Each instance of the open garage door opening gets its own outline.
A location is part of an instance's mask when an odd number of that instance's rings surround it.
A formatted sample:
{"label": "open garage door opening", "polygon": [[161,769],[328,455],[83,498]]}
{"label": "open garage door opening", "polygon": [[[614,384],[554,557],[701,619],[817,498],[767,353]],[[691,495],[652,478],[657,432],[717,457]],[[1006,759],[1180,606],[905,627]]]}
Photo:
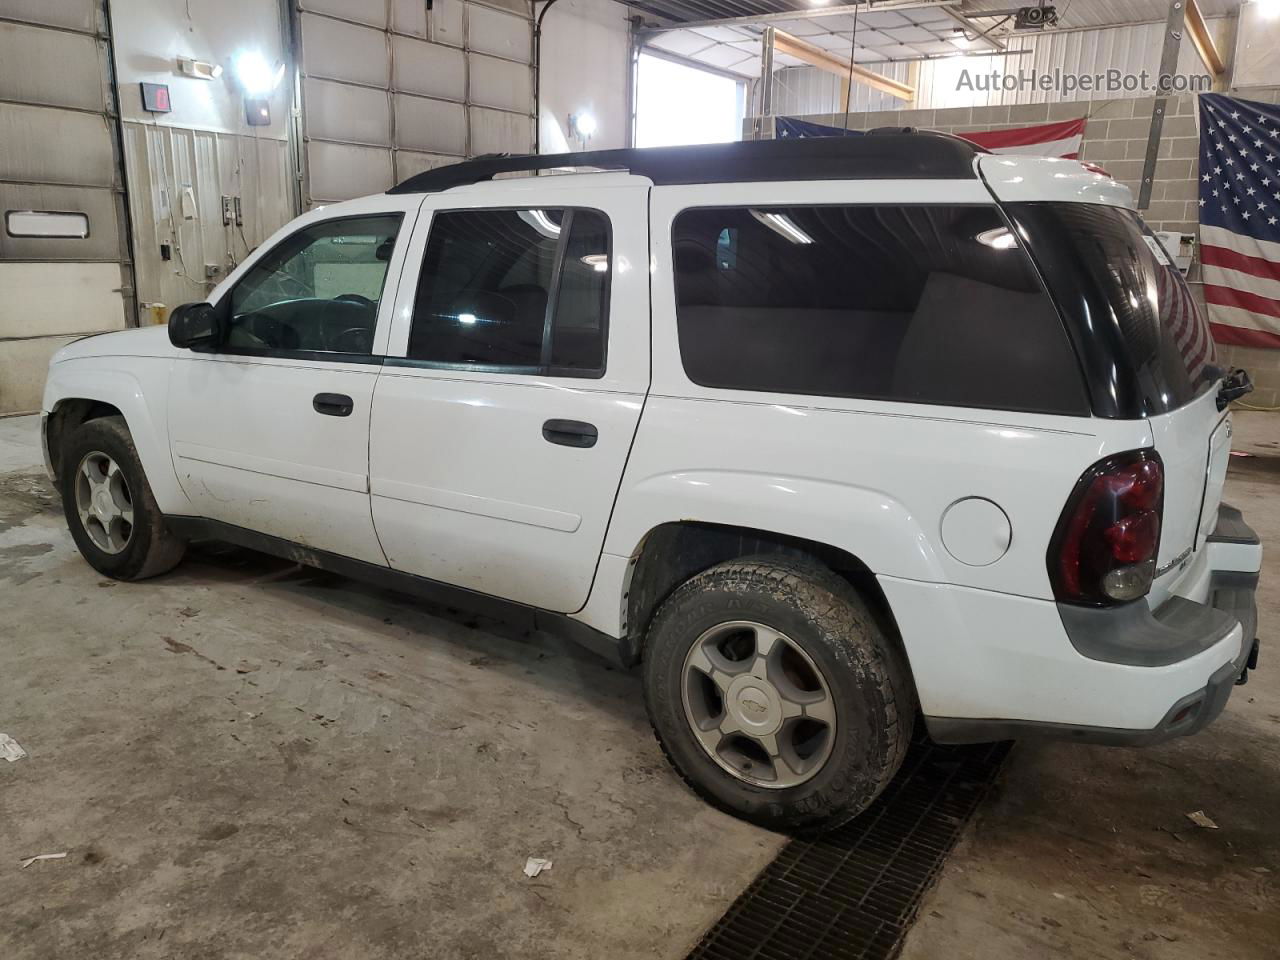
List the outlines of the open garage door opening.
{"label": "open garage door opening", "polygon": [[744,106],[744,85],[741,81],[648,54],[641,54],[638,61],[636,146],[644,147],[736,141],[740,139]]}

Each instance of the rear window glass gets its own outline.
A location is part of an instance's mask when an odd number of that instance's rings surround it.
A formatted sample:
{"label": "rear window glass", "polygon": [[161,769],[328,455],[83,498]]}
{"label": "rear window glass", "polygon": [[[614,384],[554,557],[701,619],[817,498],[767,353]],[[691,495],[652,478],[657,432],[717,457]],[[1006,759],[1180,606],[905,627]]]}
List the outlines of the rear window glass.
{"label": "rear window glass", "polygon": [[1009,205],[1009,213],[1025,235],[1049,287],[1057,299],[1080,354],[1091,389],[1094,410],[1100,417],[1135,418],[1160,414],[1182,406],[1218,379],[1217,356],[1207,322],[1179,271],[1136,213],[1120,208],[1086,203],[1026,203]]}
{"label": "rear window glass", "polygon": [[854,206],[693,208],[678,215],[673,230],[679,345],[686,374],[701,385],[730,389],[846,397],[1081,415],[1089,411],[1079,369],[1060,319],[1018,242],[994,206]]}

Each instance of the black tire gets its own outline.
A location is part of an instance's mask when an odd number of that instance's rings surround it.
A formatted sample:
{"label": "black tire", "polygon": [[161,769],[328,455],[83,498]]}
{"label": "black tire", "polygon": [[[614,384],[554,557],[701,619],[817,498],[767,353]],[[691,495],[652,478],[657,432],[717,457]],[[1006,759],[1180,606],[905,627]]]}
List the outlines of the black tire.
{"label": "black tire", "polygon": [[[77,548],[93,568],[107,577],[130,581],[146,579],[169,571],[182,560],[186,544],[167,529],[164,517],[156,503],[128,429],[122,417],[112,416],[90,420],[77,427],[66,440],[61,453],[60,491],[66,519]],[[131,502],[133,522],[123,549],[114,553],[101,548],[86,529],[77,507],[76,494],[77,475],[84,457],[96,453],[104,454],[119,465]]]}
{"label": "black tire", "polygon": [[[864,811],[883,790],[900,767],[909,745],[914,721],[914,693],[904,655],[878,626],[863,600],[849,584],[825,566],[800,558],[765,556],[724,562],[682,584],[660,608],[648,633],[644,670],[645,699],[655,734],[672,765],[698,794],[720,809],[771,830],[811,832],[833,829]],[[737,620],[755,621],[782,633],[805,652],[827,682],[836,711],[835,735],[825,762],[805,783],[782,787],[759,786],[739,778],[714,761],[693,733],[682,699],[686,656],[697,639],[719,624]]]}

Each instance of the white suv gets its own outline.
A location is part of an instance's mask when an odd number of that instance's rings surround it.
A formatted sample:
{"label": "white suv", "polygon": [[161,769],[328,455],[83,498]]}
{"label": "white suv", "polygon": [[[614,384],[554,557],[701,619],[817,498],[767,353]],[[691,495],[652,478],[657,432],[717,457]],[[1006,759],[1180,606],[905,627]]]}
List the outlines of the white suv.
{"label": "white suv", "polygon": [[[1198,731],[1214,718],[1256,657],[1255,590],[1262,548],[1237,511],[1220,504],[1232,430],[1226,402],[1249,388],[1247,374],[1218,370],[1208,330],[1176,268],[1135,212],[1129,191],[1075,161],[999,157],[943,135],[903,132],[858,137],[477,160],[425,172],[383,195],[321,208],[285,226],[200,303],[175,310],[168,326],[81,339],[52,358],[44,401],[44,448],[77,545],[95,570],[132,581],[176,565],[189,538],[216,538],[564,631],[643,674],[645,697],[658,738],[677,770],[713,804],[771,828],[828,828],[862,811],[893,776],[919,721],[936,741],[966,742],[1038,735],[1137,745]],[[605,172],[496,178],[555,166],[605,168]]]}

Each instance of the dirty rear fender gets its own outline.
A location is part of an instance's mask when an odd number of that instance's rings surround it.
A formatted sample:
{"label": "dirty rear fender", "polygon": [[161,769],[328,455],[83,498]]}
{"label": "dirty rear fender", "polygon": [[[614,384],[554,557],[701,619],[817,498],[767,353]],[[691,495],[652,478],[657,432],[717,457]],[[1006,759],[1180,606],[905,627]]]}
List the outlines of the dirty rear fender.
{"label": "dirty rear fender", "polygon": [[125,419],[157,503],[164,513],[179,514],[190,513],[191,505],[178,483],[170,453],[166,409],[166,399],[171,359],[157,357],[117,357],[70,359],[51,364],[41,407],[45,415],[53,413],[63,402],[82,398],[108,404],[120,410]]}
{"label": "dirty rear fender", "polygon": [[664,523],[690,521],[730,525],[810,540],[843,550],[859,559],[874,572],[928,581],[942,580],[942,568],[929,537],[906,507],[887,492],[846,484],[766,473],[723,470],[693,470],[648,476],[623,489],[606,541],[605,553],[623,557],[635,556],[648,532]]}

